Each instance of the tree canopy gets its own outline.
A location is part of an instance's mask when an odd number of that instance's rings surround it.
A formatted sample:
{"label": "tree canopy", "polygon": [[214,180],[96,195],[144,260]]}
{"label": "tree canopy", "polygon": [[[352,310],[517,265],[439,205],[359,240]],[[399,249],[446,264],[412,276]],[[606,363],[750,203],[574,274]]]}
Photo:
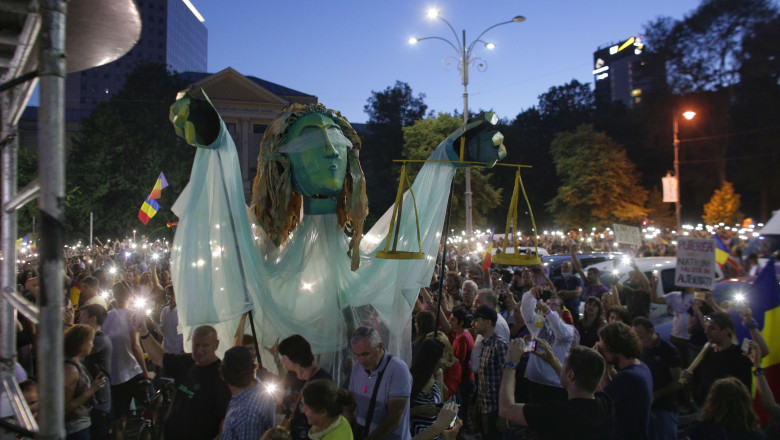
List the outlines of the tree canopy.
{"label": "tree canopy", "polygon": [[[66,211],[66,232],[71,236],[83,236],[88,229],[89,213],[94,212],[94,233],[99,237],[137,229],[139,233],[154,236],[155,232],[167,232],[166,221],[176,221],[170,207],[188,180],[195,149],[183,143],[176,136],[167,118],[169,107],[175,99],[176,93],[186,87],[186,83],[167,71],[163,64],[141,64],[128,75],[123,89],[109,101],[99,104],[91,114],[82,121],[82,128],[74,138],[67,165],[67,187],[69,192],[75,192],[79,195],[70,199]],[[158,214],[145,227],[138,218],[138,212],[161,171],[165,174],[170,187],[163,191]]]}
{"label": "tree canopy", "polygon": [[[432,116],[418,121],[412,125],[403,129],[405,142],[403,150],[404,159],[421,160],[427,159],[439,143],[462,124],[462,119],[440,112],[436,117]],[[488,227],[487,216],[493,210],[508,206],[508,199],[502,204],[502,189],[494,187],[489,180],[489,172],[475,166],[471,172],[473,224],[475,228]],[[465,182],[465,172],[458,170],[455,176],[455,184],[453,193],[450,224],[454,228],[463,228],[465,224],[465,206],[464,202]],[[407,170],[410,180],[414,179],[419,169],[419,164],[409,164]]]}
{"label": "tree canopy", "polygon": [[397,182],[399,168],[394,166],[392,160],[401,158],[404,139],[403,128],[424,117],[427,107],[424,101],[425,94],[419,94],[415,97],[411,88],[407,83],[396,81],[395,85],[380,91],[373,91],[363,109],[369,118],[366,124],[366,133],[362,135],[363,147],[361,151],[361,164],[367,176],[367,192],[370,210],[367,226],[371,225],[394,202],[395,188],[390,182]]}
{"label": "tree canopy", "polygon": [[634,165],[627,157],[625,150],[606,135],[595,131],[592,125],[582,125],[574,132],[559,133],[552,142],[550,150],[561,185],[555,197],[548,202],[548,209],[558,225],[569,228],[577,227],[606,226],[616,222],[636,222],[647,215],[647,211],[644,206],[647,199],[647,191],[639,185],[639,179]]}
{"label": "tree canopy", "polygon": [[697,8],[680,21],[667,17],[660,17],[645,27],[645,39],[650,51],[665,61],[671,87],[677,92],[685,92],[697,90],[712,90],[736,84],[740,80],[739,70],[743,56],[742,49],[742,40],[752,33],[755,26],[773,18],[778,13],[771,0],[703,0]]}
{"label": "tree canopy", "polygon": [[740,195],[736,194],[733,185],[729,182],[724,182],[720,189],[716,189],[709,202],[704,205],[704,212],[702,219],[708,224],[717,224],[722,222],[728,225],[732,225],[741,220],[742,215],[739,211],[740,207]]}

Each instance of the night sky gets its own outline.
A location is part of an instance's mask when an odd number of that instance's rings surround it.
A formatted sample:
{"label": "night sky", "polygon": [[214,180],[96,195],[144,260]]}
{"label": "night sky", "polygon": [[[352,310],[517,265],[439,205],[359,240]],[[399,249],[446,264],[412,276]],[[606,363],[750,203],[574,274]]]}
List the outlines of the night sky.
{"label": "night sky", "polygon": [[427,8],[435,6],[452,25],[460,38],[462,29],[466,29],[467,45],[491,25],[523,15],[527,21],[499,26],[483,36],[482,40],[497,44],[492,51],[478,44],[473,55],[486,59],[488,67],[483,73],[470,68],[469,101],[471,110],[492,109],[501,117],[511,120],[521,111],[537,104],[537,97],[553,86],[565,84],[575,78],[581,82],[592,83],[592,56],[597,47],[620,42],[633,35],[641,35],[644,25],[661,15],[681,19],[700,3],[693,0],[658,0],[647,2],[560,0],[530,2],[501,0],[483,2],[441,1],[434,3],[406,0],[378,2],[365,0],[276,2],[255,0],[191,0],[204,18],[209,34],[208,70],[213,73],[229,66],[244,74],[256,76],[316,96],[326,106],[339,110],[352,122],[363,122],[368,118],[362,109],[372,91],[383,90],[398,80],[409,83],[415,93],[424,93],[430,110],[449,112],[462,109],[462,88],[458,70],[446,71],[442,68],[442,59],[455,54],[455,50],[443,41],[427,40],[412,46],[407,42],[410,37],[438,36],[454,40],[453,32],[440,20],[426,18]]}

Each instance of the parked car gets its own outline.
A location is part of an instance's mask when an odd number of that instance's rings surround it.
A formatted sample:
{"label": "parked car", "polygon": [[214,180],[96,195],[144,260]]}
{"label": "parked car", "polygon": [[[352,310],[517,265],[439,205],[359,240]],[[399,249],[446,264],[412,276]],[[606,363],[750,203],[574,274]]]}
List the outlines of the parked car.
{"label": "parked car", "polygon": [[[563,263],[567,261],[571,262],[571,254],[559,254],[550,256],[542,257],[542,264],[551,279],[557,278],[561,276],[560,269]],[[583,268],[599,263],[607,261],[610,261],[621,258],[625,255],[617,251],[611,253],[595,253],[575,254],[578,260],[581,264]]]}
{"label": "parked car", "polygon": [[[676,257],[647,257],[634,259],[638,267],[650,280],[651,275],[656,275],[659,280],[655,291],[658,296],[680,289],[675,286],[675,270],[677,262]],[[628,257],[611,260],[586,267],[585,270],[591,267],[597,268],[601,274],[601,282],[607,286],[617,282],[624,283],[628,280],[629,273],[632,269]],[[650,317],[651,321],[658,319],[663,315],[671,314],[664,304],[651,304]],[[724,279],[723,272],[716,264],[715,269],[715,278],[716,282]]]}
{"label": "parked car", "polygon": [[[548,251],[544,248],[540,247],[535,249],[533,246],[519,246],[517,252],[520,254],[526,254],[524,255],[532,254],[536,251],[538,251],[537,256],[544,257],[548,255]],[[495,244],[492,250],[492,255],[502,252],[502,248],[499,244]],[[514,253],[516,248],[508,246],[506,250],[507,253]]]}
{"label": "parked car", "polygon": [[[737,278],[722,279],[717,283],[712,292],[715,302],[719,304],[727,299],[736,302],[740,302],[749,298],[748,291],[756,277],[744,276]],[[672,327],[672,317],[670,313],[668,316],[661,316],[654,321],[654,326],[657,333],[663,338],[668,340]]]}

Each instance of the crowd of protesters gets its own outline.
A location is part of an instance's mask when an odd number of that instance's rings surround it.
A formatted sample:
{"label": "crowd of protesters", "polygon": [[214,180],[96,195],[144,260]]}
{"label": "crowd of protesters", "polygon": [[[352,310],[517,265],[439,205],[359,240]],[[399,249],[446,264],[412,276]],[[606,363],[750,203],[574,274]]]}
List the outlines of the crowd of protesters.
{"label": "crowd of protesters", "polygon": [[[386,350],[378,332],[369,326],[355,328],[348,342],[356,362],[347,381],[338,388],[329,371],[319,367],[308,341],[294,334],[267,348],[276,361],[274,372],[256,365],[255,341],[251,335],[238,335],[234,341],[219,341],[214,327],[198,327],[186,344],[178,329],[175,289],[170,280],[167,242],[130,239],[66,248],[64,327],[65,424],[68,439],[133,439],[132,423],[145,411],[153,413],[160,438],[175,439],[358,439],[521,438],[636,439],[779,438],[780,410],[763,375],[761,359],[770,353],[747,307],[736,323],[726,311],[733,305],[716,303],[710,293],[686,289],[658,296],[655,277],[649,278],[634,265],[627,283],[604,286],[592,268],[585,273],[574,254],[578,242],[585,251],[613,247],[609,232],[541,235],[539,247],[572,253],[572,261],[561,266],[561,276],[552,280],[542,266],[483,268],[471,248],[448,248],[443,281],[435,272],[430,287],[421,290],[412,318],[411,364]],[[35,358],[36,326],[19,314],[17,329],[18,380],[32,412],[38,415]],[[29,247],[19,261],[18,290],[33,303],[38,299],[37,267]],[[651,303],[667,304],[675,313],[671,340],[661,339],[648,317]],[[656,233],[639,252],[662,255],[674,253],[674,237]],[[762,428],[752,405],[753,376],[762,406],[771,416]],[[736,325],[748,327],[752,338],[741,349],[734,334]],[[678,431],[681,415],[693,415],[698,421]],[[149,396],[167,388],[166,398],[155,407]],[[219,344],[233,345],[219,359]],[[519,244],[534,246],[528,236]]]}

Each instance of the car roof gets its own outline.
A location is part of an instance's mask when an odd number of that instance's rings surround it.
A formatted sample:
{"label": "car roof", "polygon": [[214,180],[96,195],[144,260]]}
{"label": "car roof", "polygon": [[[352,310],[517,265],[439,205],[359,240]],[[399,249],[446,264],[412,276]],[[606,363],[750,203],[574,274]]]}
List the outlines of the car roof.
{"label": "car roof", "polygon": [[[642,272],[647,272],[664,268],[674,268],[676,265],[676,257],[672,256],[665,257],[653,257],[635,258],[634,260],[639,268]],[[589,266],[587,268],[594,267],[603,272],[605,270],[614,268],[614,262],[611,260],[598,263]]]}

